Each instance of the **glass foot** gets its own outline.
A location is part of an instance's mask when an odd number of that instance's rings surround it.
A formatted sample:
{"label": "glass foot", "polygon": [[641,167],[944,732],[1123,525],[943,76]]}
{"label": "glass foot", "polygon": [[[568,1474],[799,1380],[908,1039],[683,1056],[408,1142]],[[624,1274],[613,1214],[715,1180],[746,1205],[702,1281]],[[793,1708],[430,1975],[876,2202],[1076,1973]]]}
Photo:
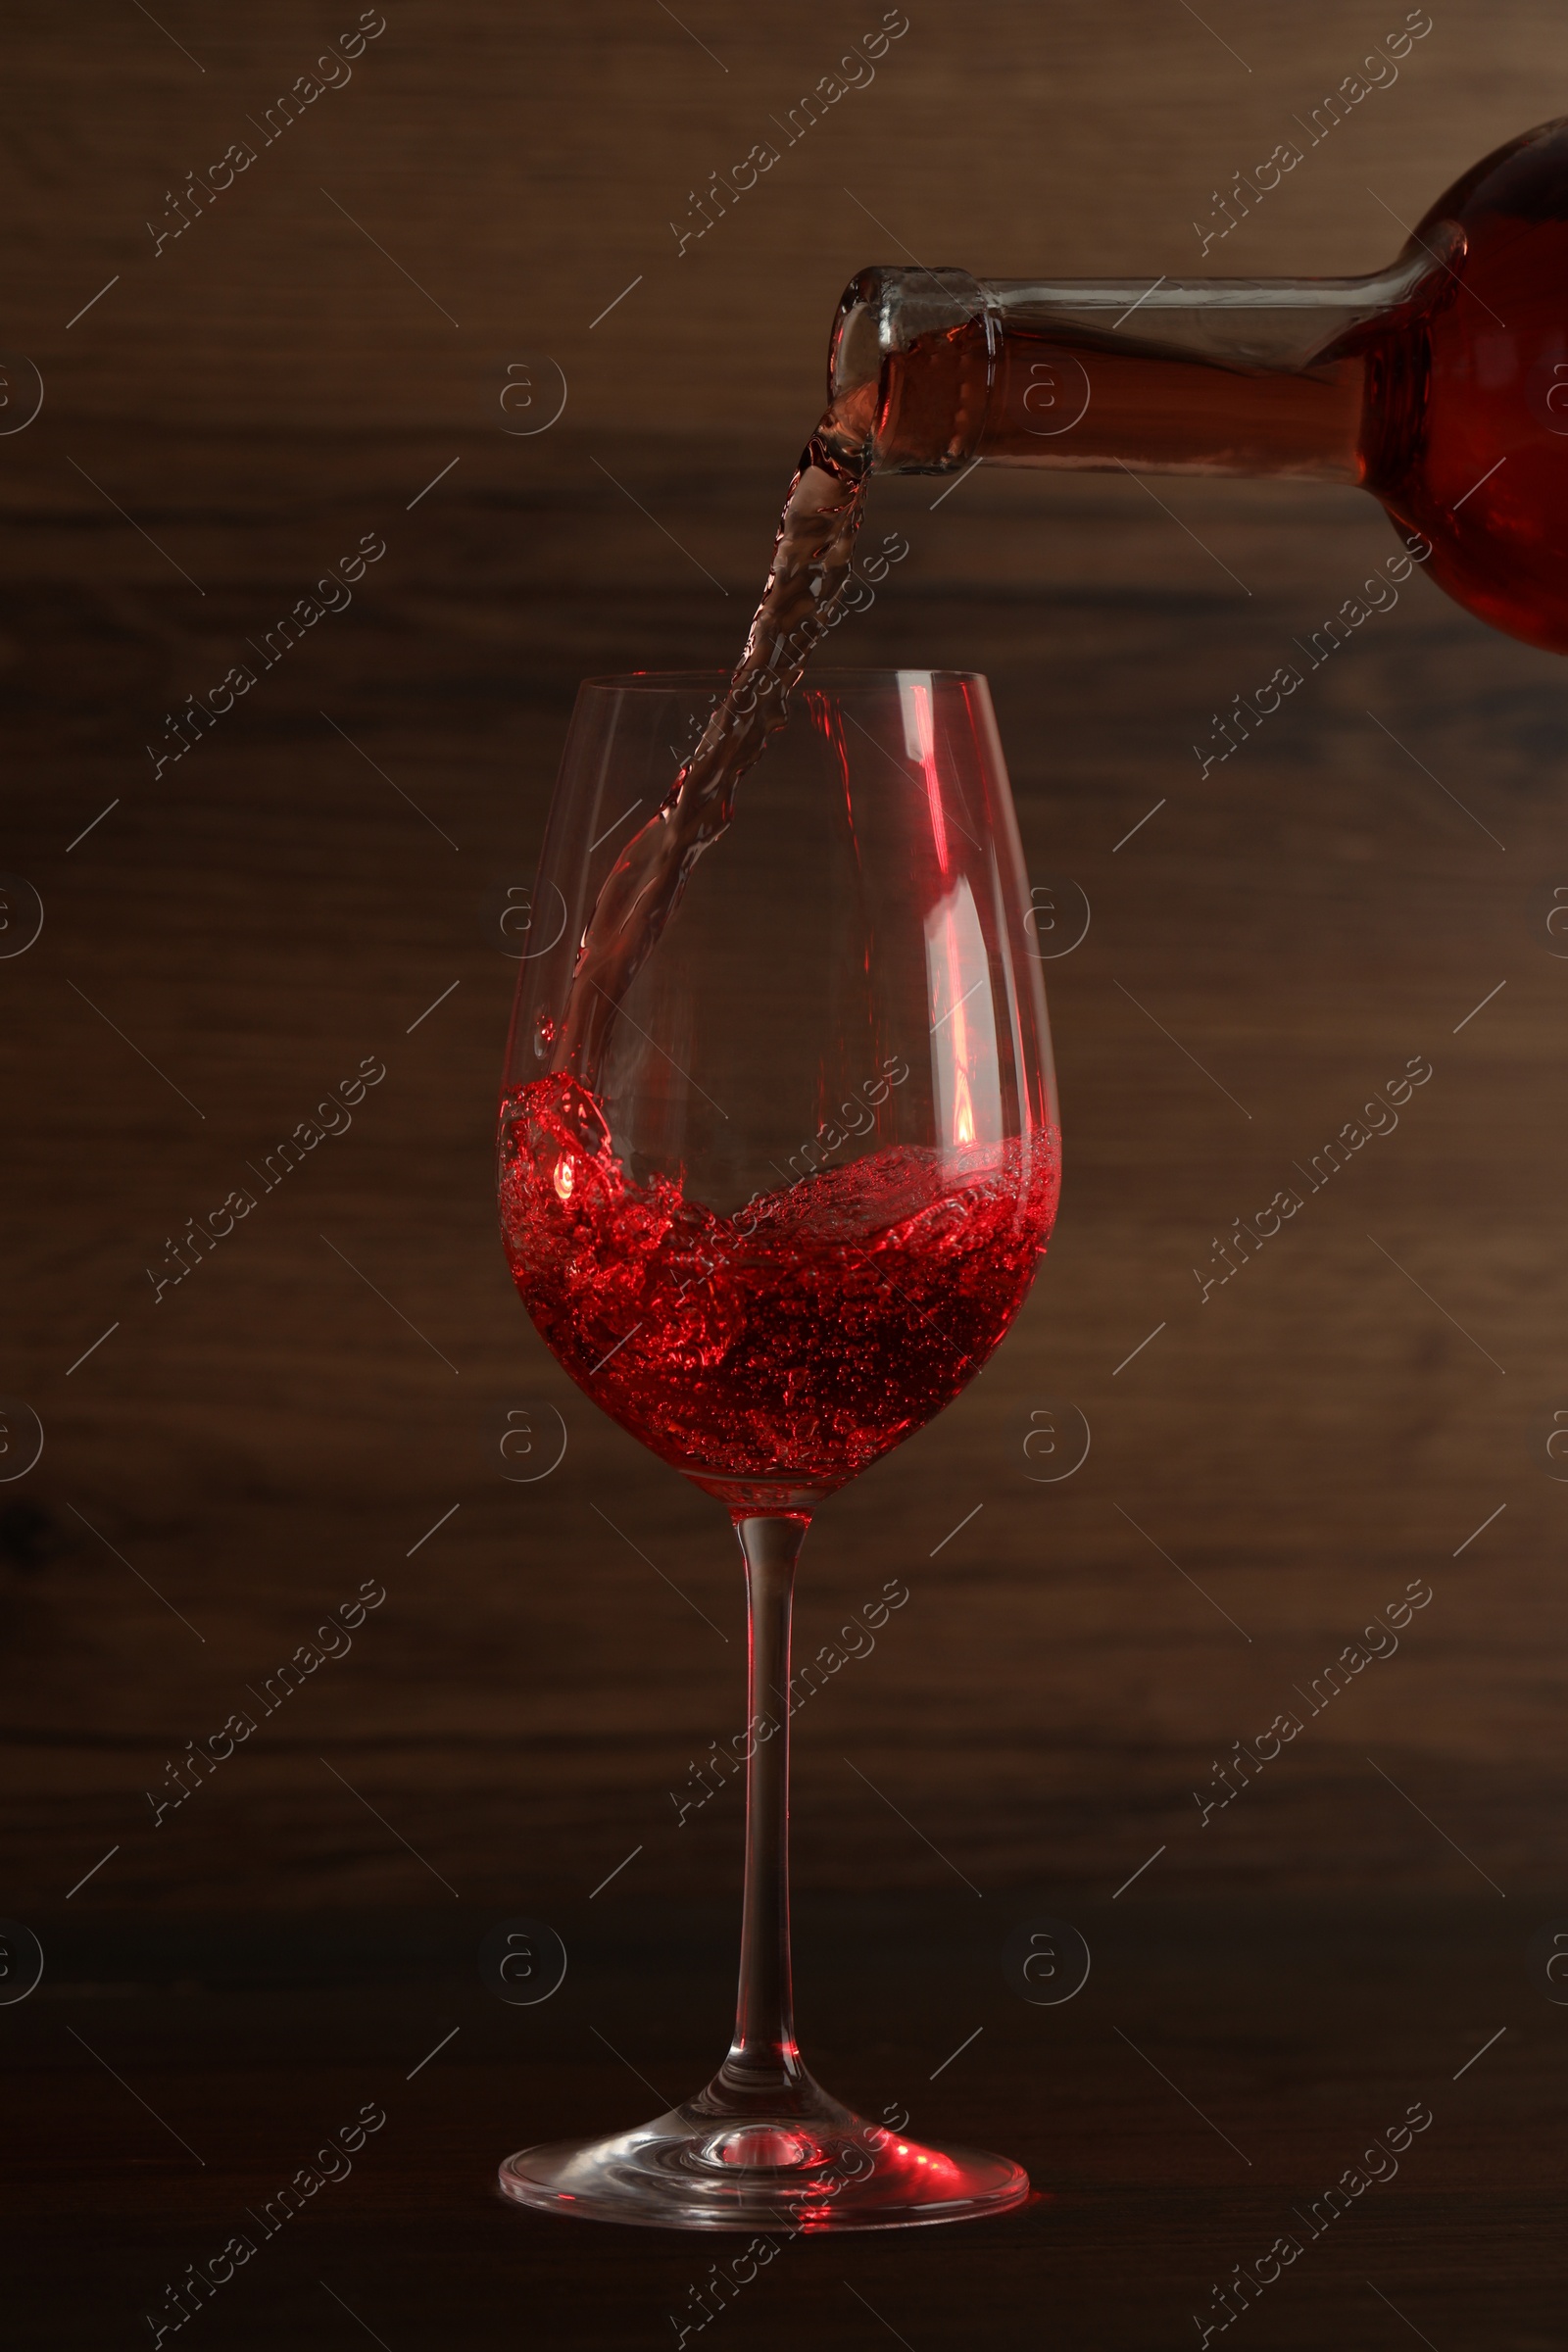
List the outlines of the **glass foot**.
{"label": "glass foot", "polygon": [[625,2134],[539,2145],[511,2155],[499,2169],[500,2191],[514,2202],[570,2217],[663,2228],[812,2233],[956,2222],[1007,2211],[1027,2199],[1030,2182],[1021,2167],[1001,2156],[919,2143],[903,2132],[857,2117],[813,2084],[806,2092],[777,2100],[777,2112],[721,2113],[710,2091]]}

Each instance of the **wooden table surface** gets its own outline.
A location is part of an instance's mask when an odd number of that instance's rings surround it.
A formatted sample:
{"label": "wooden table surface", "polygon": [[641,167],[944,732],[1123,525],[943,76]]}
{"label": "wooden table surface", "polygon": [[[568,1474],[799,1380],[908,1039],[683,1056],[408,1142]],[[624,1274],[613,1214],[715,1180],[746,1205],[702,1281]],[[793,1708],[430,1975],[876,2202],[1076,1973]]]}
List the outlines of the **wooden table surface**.
{"label": "wooden table surface", "polygon": [[[1003,2352],[1048,2343],[1146,2352],[1194,2343],[1236,2264],[1253,2273],[1282,2234],[1300,2248],[1225,2336],[1275,2352],[1394,2352],[1409,2332],[1447,2352],[1549,2352],[1562,2341],[1565,2013],[1530,1990],[1493,1899],[1431,1900],[1074,1901],[1094,1961],[1084,1991],[1063,2006],[1028,2006],[1004,1985],[999,1949],[1029,1901],[958,1894],[817,1898],[800,1907],[801,2017],[807,2054],[828,2085],[873,2115],[896,2100],[924,2135],[1000,2148],[1027,2165],[1035,2194],[997,2222],[777,2244],[774,2257],[692,2341],[865,2352],[888,2334],[918,2352],[956,2343]],[[167,2289],[243,2231],[256,2251],[170,2342],[345,2352],[365,2331],[394,2352],[533,2344],[613,2351],[673,2344],[715,2262],[723,2276],[748,2239],[581,2225],[504,2206],[492,2183],[499,2157],[532,2139],[628,2128],[699,2086],[722,2052],[734,1920],[723,1908],[604,1897],[593,1913],[557,1918],[570,1953],[565,1984],[542,2007],[508,2008],[478,1985],[471,1923],[456,1911],[300,1914],[287,1920],[59,1922],[55,1981],[8,2019],[8,2300],[29,2351],[154,2339],[144,2315],[168,2315]],[[318,2149],[328,2180],[285,2225],[264,2209]],[[368,2108],[386,2119],[344,2168],[322,2142]],[[1323,2194],[1350,2169],[1381,2175],[1340,2212]],[[1404,2146],[1396,2127],[1431,2116]]]}
{"label": "wooden table surface", "polygon": [[[778,19],[623,1],[524,26],[491,0],[395,7],[354,72],[165,249],[145,225],[310,62],[322,28],[297,0],[253,28],[207,5],[58,14],[26,0],[15,17],[9,344],[42,371],[42,414],[0,440],[4,868],[41,894],[42,934],[3,959],[0,1392],[42,1421],[42,1459],[0,1491],[1,1911],[43,1936],[44,1984],[1,2017],[29,2348],[131,2341],[157,2294],[365,2098],[388,2109],[374,2152],[195,2327],[214,2344],[612,2345],[662,2341],[711,2246],[556,2226],[491,2200],[494,2159],[526,2138],[637,2119],[654,2101],[590,2029],[674,2096],[711,2069],[725,2031],[741,1816],[733,1793],[678,1827],[672,1792],[742,1715],[741,1580],[723,1516],[592,1411],[551,1363],[511,1295],[493,1222],[490,1123],[514,970],[485,926],[494,888],[528,879],[577,678],[614,668],[727,664],[814,399],[833,299],[855,267],[910,253],[993,272],[1195,270],[1194,213],[1354,63],[1375,27],[1345,0],[1288,21],[1261,10],[922,5],[878,71],[713,234],[678,257],[667,219],[825,69],[848,34],[822,0]],[[807,1550],[798,1620],[809,1649],[897,1573],[911,1602],[797,1723],[795,1831],[808,2041],[833,2087],[1024,2157],[1043,2201],[986,2228],[787,2253],[719,2326],[746,2343],[1161,2346],[1411,2099],[1437,2118],[1406,2163],[1240,2324],[1256,2345],[1510,2352],[1560,2344],[1561,2016],[1526,1968],[1532,1934],[1562,1921],[1564,1487],[1545,1447],[1568,1398],[1561,943],[1568,672],[1478,625],[1418,577],[1239,757],[1201,780],[1192,747],[1394,548],[1383,516],[1351,490],[981,474],[952,493],[889,482],[873,512],[911,548],[834,660],[980,667],[992,678],[1031,871],[1088,894],[1089,935],[1046,971],[1061,1076],[1067,1186],[1049,1263],[1006,1347],[958,1405],[824,1510]],[[1464,1],[1209,266],[1253,272],[1373,268],[1446,179],[1556,104],[1568,38],[1541,0]],[[161,1300],[147,1271],[367,1055],[387,1065],[353,1123]],[[146,750],[364,534],[386,544],[355,593],[176,765]],[[1415,1055],[1433,1076],[1255,1262],[1204,1299],[1196,1270]],[[1205,1822],[1195,1795],[1415,1580],[1433,1598],[1236,1803]],[[172,1768],[367,1582],[386,1592],[341,1655],[161,1820]],[[503,2010],[474,1974],[485,1929],[515,1912],[556,1921],[575,1955],[566,1989],[539,2012]],[[1077,1922],[1097,1952],[1089,1988],[1059,2011],[1014,2000],[996,1954],[1031,1904]],[[523,1402],[565,1416],[565,1459],[533,1487],[499,1475],[495,1415]],[[1062,1402],[1094,1433],[1071,1479],[1035,1484],[1023,1440]],[[514,363],[569,396],[550,430],[508,434],[497,390]]]}

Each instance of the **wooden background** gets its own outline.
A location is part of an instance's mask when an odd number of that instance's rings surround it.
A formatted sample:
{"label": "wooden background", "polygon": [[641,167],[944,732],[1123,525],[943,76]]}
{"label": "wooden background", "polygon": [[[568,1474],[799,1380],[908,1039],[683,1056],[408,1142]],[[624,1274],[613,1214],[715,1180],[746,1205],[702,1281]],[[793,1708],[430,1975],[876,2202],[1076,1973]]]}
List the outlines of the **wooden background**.
{"label": "wooden background", "polygon": [[[202,0],[58,11],[22,0],[7,19],[7,341],[42,372],[42,415],[1,441],[6,869],[42,894],[42,936],[0,968],[5,1097],[0,1390],[41,1416],[43,1458],[0,1494],[6,1909],[101,1980],[133,1915],[178,1945],[199,1916],[455,1911],[466,1949],[508,1912],[589,1919],[628,1950],[695,1904],[723,1958],[741,1818],[732,1793],[677,1829],[670,1791],[742,1716],[741,1580],[722,1514],[593,1413],[551,1364],[508,1287],[490,1197],[492,1104],[514,969],[484,934],[487,894],[529,873],[577,677],[622,666],[725,664],[743,629],[793,454],[815,415],[833,302],[855,268],[909,255],[989,274],[1197,272],[1197,220],[1403,16],[1399,9],[911,2],[908,32],[726,220],[678,259],[670,227],[881,12],[634,1],[524,17],[485,0],[398,0],[355,68],[156,259],[147,223],[351,23],[285,0],[255,22]],[[1381,514],[1350,490],[979,475],[934,508],[934,484],[888,483],[874,510],[912,549],[834,659],[979,666],[992,677],[1033,875],[1074,878],[1094,908],[1085,944],[1049,968],[1068,1171],[1052,1255],[1012,1338],[970,1396],[824,1512],[806,1554],[800,1641],[811,1649],[895,1574],[911,1602],[797,1723],[796,1870],[807,1896],[1045,1898],[1070,1916],[1226,1923],[1239,1905],[1406,1903],[1499,1982],[1562,2062],[1522,1954],[1561,1896],[1563,1544],[1568,1498],[1544,1453],[1565,1369],[1563,991],[1544,917],[1560,883],[1568,676],[1555,660],[1490,634],[1419,577],[1235,760],[1200,782],[1191,747],[1394,549]],[[1370,270],[1472,160],[1563,104],[1568,31],[1544,0],[1461,1],[1206,265],[1252,275]],[[146,1269],[367,1054],[388,1066],[353,1122],[157,1305]],[[1401,1640],[1206,1828],[1191,1794],[1416,1577],[1435,1594]],[[315,1680],[158,1828],[144,1792],[368,1579],[387,1597]],[[354,595],[160,778],[145,749],[367,531],[388,548]],[[1434,1078],[1242,1275],[1201,1303],[1194,1271],[1414,1054]],[[535,1486],[500,1476],[494,1416],[526,1399],[565,1416],[566,1457]],[[1090,1459],[1063,1484],[1031,1484],[1022,1440],[1049,1398],[1088,1416]],[[515,364],[567,397],[550,430],[509,434],[498,388]],[[1272,2013],[1287,1981],[1263,1958],[1226,1996]],[[1172,2340],[1158,2296],[1115,2342]],[[561,2342],[600,2341],[561,2304]]]}

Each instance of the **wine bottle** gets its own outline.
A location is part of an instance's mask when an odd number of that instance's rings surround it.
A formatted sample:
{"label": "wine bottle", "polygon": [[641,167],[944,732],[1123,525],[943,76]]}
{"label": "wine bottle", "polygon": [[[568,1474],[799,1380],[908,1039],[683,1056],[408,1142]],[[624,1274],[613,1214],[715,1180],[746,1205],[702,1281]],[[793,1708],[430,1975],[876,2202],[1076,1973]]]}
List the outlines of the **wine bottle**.
{"label": "wine bottle", "polygon": [[1393,267],[1363,278],[982,281],[959,270],[867,269],[841,301],[830,351],[830,410],[818,435],[854,472],[953,472],[972,463],[1217,476],[1280,476],[1356,484],[1377,498],[1399,529],[1431,543],[1427,570],[1458,602],[1496,628],[1550,651],[1568,651],[1568,119],[1531,130],[1484,159],[1430,208]]}

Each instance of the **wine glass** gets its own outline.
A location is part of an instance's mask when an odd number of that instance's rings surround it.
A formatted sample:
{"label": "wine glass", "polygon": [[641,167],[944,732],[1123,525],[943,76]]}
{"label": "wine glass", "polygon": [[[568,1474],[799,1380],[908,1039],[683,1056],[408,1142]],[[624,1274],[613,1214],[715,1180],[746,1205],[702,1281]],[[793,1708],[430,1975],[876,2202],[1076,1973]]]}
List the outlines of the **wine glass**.
{"label": "wine glass", "polygon": [[985,678],[968,672],[897,670],[815,676],[740,788],[733,824],[693,866],[675,908],[599,1031],[593,1070],[575,1066],[567,1005],[585,927],[612,869],[618,880],[727,685],[721,674],[639,674],[586,681],[579,693],[549,820],[515,1006],[499,1122],[502,1227],[517,1289],[552,1352],[597,1405],[730,1510],[745,1559],[750,1625],[746,1845],[739,1998],[730,2052],[705,2090],[653,2122],[612,2137],[530,2147],[505,2160],[499,2185],[516,2202],[572,2216],[689,2229],[863,2229],[958,2220],[1006,2210],[1028,2195],[1027,2175],[1007,2158],[914,2142],[904,2130],[862,2120],[813,2082],[793,2034],[787,1873],[790,1604],[795,1564],[815,1506],[954,1399],[998,1345],[1027,1293],[1056,1208],[1059,1146],[1040,962],[1005,768]]}

